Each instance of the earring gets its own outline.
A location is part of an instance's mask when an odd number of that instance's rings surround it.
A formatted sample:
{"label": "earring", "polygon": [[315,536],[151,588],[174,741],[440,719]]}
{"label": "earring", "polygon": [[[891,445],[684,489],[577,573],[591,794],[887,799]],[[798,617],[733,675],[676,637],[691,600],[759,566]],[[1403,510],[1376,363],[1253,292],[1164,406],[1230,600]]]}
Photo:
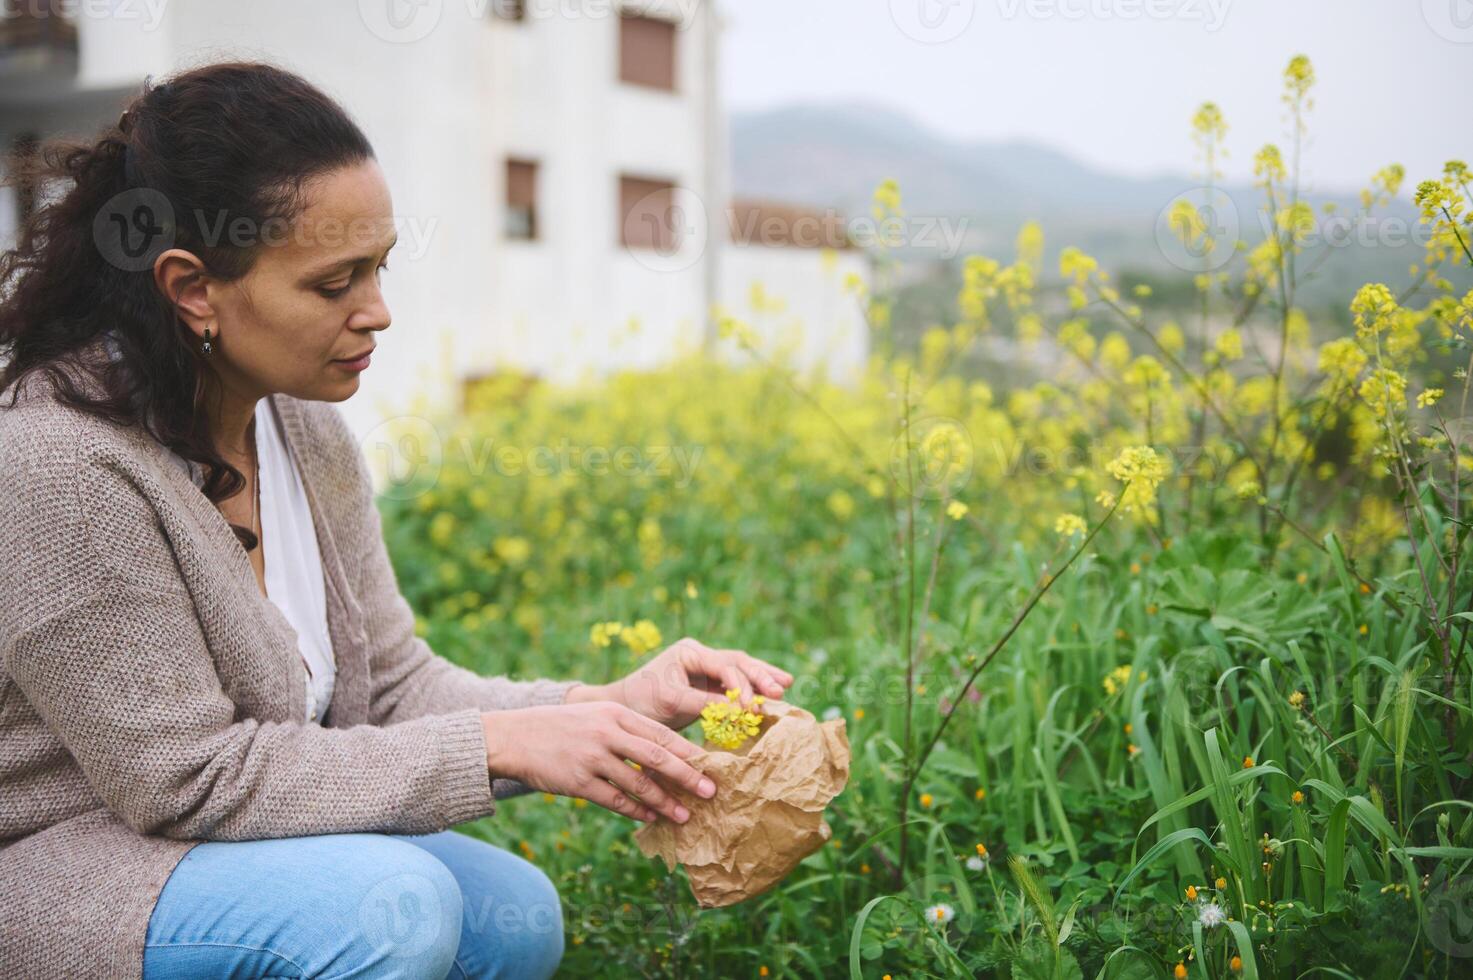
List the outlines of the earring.
{"label": "earring", "polygon": [[201,350],[203,354],[208,355],[212,352],[211,335],[211,328],[206,325],[204,332],[204,338]]}

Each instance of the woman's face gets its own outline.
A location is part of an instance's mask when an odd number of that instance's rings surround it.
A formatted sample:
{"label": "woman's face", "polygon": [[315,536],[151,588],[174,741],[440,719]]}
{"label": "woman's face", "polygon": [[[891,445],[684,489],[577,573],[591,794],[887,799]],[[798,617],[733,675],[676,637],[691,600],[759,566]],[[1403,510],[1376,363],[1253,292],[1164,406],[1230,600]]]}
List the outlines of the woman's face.
{"label": "woman's face", "polygon": [[202,338],[204,325],[213,319],[216,349],[210,356],[227,390],[247,404],[274,391],[309,400],[340,401],[352,395],[359,387],[359,370],[344,362],[375,347],[375,333],[389,326],[391,318],[380,289],[380,272],[396,239],[389,191],[378,164],[371,159],[312,179],[304,187],[306,206],[294,224],[263,228],[256,262],[249,273],[234,282],[206,281],[203,287],[212,316],[190,325]]}

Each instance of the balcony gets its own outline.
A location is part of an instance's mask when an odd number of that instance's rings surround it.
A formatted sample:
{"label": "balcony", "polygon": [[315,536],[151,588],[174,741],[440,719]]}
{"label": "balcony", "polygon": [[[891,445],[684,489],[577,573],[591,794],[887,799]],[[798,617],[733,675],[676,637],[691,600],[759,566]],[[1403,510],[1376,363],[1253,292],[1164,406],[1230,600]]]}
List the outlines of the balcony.
{"label": "balcony", "polygon": [[6,0],[0,3],[0,84],[9,92],[24,94],[29,91],[43,91],[73,80],[77,71],[78,41],[76,24],[54,11],[53,0]]}

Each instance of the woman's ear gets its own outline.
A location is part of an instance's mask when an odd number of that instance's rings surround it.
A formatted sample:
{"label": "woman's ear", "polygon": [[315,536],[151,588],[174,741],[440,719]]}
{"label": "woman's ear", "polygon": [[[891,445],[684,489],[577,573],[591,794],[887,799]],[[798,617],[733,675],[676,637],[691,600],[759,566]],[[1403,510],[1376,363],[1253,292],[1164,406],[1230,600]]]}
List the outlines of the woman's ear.
{"label": "woman's ear", "polygon": [[206,273],[203,264],[197,256],[183,249],[168,249],[155,260],[154,269],[155,282],[162,294],[171,301],[178,315],[195,334],[202,336],[205,326],[213,324],[218,320],[217,312],[209,300]]}

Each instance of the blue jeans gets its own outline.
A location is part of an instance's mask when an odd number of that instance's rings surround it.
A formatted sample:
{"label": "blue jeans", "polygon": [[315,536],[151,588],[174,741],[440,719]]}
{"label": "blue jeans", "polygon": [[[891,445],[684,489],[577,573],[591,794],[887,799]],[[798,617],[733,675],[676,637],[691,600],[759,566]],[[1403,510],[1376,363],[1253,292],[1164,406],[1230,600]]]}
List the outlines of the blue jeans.
{"label": "blue jeans", "polygon": [[146,935],[143,980],[181,980],[185,978],[320,978],[324,980],[546,978],[555,971],[564,951],[559,893],[544,872],[515,854],[454,831],[426,835],[340,834],[235,842],[206,841],[193,847],[176,866],[157,900]]}

